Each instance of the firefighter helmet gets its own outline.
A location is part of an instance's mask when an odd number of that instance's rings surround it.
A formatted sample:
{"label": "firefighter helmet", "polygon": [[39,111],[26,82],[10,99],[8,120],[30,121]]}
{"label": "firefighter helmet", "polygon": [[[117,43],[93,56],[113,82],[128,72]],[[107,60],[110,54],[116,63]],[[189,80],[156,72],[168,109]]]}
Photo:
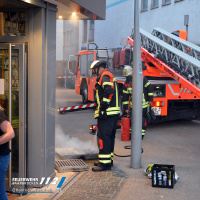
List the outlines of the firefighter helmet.
{"label": "firefighter helmet", "polygon": [[98,73],[99,69],[97,72],[97,74],[95,70],[97,68],[103,67],[106,68],[107,66],[107,62],[103,60],[99,61],[101,60],[95,60],[97,61],[93,61],[90,67],[90,71],[91,70],[93,75],[97,75],[98,77]]}
{"label": "firefighter helmet", "polygon": [[125,66],[123,70],[123,76],[127,76],[132,75],[132,67],[128,65],[125,65]]}

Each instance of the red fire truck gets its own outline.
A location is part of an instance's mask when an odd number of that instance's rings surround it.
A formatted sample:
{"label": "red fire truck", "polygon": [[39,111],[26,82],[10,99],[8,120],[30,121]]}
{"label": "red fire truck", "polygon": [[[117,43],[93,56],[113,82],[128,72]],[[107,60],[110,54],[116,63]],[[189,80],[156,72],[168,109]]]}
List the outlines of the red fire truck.
{"label": "red fire truck", "polygon": [[[153,86],[154,94],[152,105],[156,115],[156,119],[150,122],[155,123],[179,119],[195,119],[200,117],[200,48],[193,44],[192,44],[165,31],[157,28],[150,34],[143,30],[140,30],[141,38],[141,54],[143,69],[143,76],[146,76]],[[76,63],[76,74],[75,89],[77,94],[82,95],[83,103],[95,100],[95,88],[96,78],[91,76],[90,71],[90,65],[95,60],[107,60],[109,68],[116,78],[119,86],[119,91],[122,91],[123,86],[125,79],[122,75],[123,65],[132,65],[132,54],[134,42],[132,38],[128,36],[127,41],[127,47],[121,50],[111,49],[89,49],[78,52]]]}
{"label": "red fire truck", "polygon": [[[112,61],[114,53],[114,51],[112,50],[105,49],[101,49],[95,48],[97,49],[91,49],[79,51],[77,56],[75,74],[76,74],[75,85],[75,89],[77,94],[82,95],[82,99],[83,103],[87,103],[89,101],[94,101],[95,99],[95,91],[96,77],[93,77],[90,72],[90,66],[93,61],[98,60],[107,60],[108,66],[111,71],[113,71],[112,66]],[[119,71],[121,70],[117,70],[115,71]]]}

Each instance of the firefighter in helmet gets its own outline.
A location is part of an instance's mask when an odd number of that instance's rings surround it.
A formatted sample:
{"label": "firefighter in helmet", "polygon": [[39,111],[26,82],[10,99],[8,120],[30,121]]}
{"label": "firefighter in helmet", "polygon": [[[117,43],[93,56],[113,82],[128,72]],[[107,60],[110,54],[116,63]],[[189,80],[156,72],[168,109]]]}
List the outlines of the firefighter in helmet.
{"label": "firefighter in helmet", "polygon": [[95,112],[94,118],[97,119],[98,132],[97,132],[99,147],[99,155],[98,153],[99,162],[93,164],[97,167],[92,168],[92,171],[97,172],[108,170],[110,170],[113,165],[114,147],[115,135],[117,127],[118,118],[119,118],[120,109],[118,101],[118,88],[116,80],[112,73],[111,73],[107,67],[107,61],[101,61],[97,60],[92,63],[90,68],[93,75],[97,77],[95,86],[96,90],[96,96],[97,106]]}
{"label": "firefighter in helmet", "polygon": [[[147,127],[147,118],[149,114],[149,111],[151,103],[153,100],[153,88],[152,86],[146,77],[144,77],[143,80],[143,93],[142,112],[142,139],[144,138]],[[132,102],[132,67],[126,64],[123,70],[123,76],[126,76],[126,79],[123,90],[123,105],[124,113],[126,114],[130,113],[131,116]]]}

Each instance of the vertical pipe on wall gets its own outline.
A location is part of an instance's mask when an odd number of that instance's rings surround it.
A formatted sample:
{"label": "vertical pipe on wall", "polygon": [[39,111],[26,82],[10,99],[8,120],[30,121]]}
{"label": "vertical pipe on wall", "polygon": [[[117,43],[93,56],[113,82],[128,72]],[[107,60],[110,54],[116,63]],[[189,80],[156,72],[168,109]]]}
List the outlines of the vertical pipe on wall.
{"label": "vertical pipe on wall", "polygon": [[65,68],[65,79],[64,84],[65,84],[64,88],[66,89],[66,65]]}
{"label": "vertical pipe on wall", "polygon": [[45,17],[45,76],[44,74],[45,78],[45,88],[44,86],[45,93],[44,100],[45,98],[44,104],[45,108],[44,119],[44,125],[45,123],[44,128],[44,173],[46,177],[46,150],[47,146],[46,142],[47,138],[45,137],[47,137],[46,133],[47,119],[47,59],[48,61],[47,54],[48,56],[47,52],[48,48],[47,45],[48,29],[48,13],[49,5],[47,2]]}
{"label": "vertical pipe on wall", "polygon": [[[8,49],[9,58],[8,56],[9,63],[8,70],[9,68],[9,120],[12,125],[12,60],[11,62],[12,54],[12,44],[10,43]],[[12,154],[10,154],[9,170],[9,187],[11,187],[11,178],[12,162]],[[12,142],[10,139],[9,143],[9,147],[12,151]]]}

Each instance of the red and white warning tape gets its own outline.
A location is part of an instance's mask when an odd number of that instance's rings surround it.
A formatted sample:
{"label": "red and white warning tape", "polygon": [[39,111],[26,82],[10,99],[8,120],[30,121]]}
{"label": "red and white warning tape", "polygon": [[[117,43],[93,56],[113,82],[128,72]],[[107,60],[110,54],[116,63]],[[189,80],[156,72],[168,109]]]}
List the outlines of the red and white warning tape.
{"label": "red and white warning tape", "polygon": [[87,104],[76,106],[69,107],[59,108],[58,109],[59,112],[62,113],[70,111],[78,111],[79,110],[92,108],[96,107],[96,103],[91,103],[93,104]]}
{"label": "red and white warning tape", "polygon": [[90,130],[95,131],[93,130],[97,130],[97,125],[90,125],[89,129],[90,127]]}
{"label": "red and white warning tape", "polygon": [[75,76],[58,76],[55,78],[75,78]]}

